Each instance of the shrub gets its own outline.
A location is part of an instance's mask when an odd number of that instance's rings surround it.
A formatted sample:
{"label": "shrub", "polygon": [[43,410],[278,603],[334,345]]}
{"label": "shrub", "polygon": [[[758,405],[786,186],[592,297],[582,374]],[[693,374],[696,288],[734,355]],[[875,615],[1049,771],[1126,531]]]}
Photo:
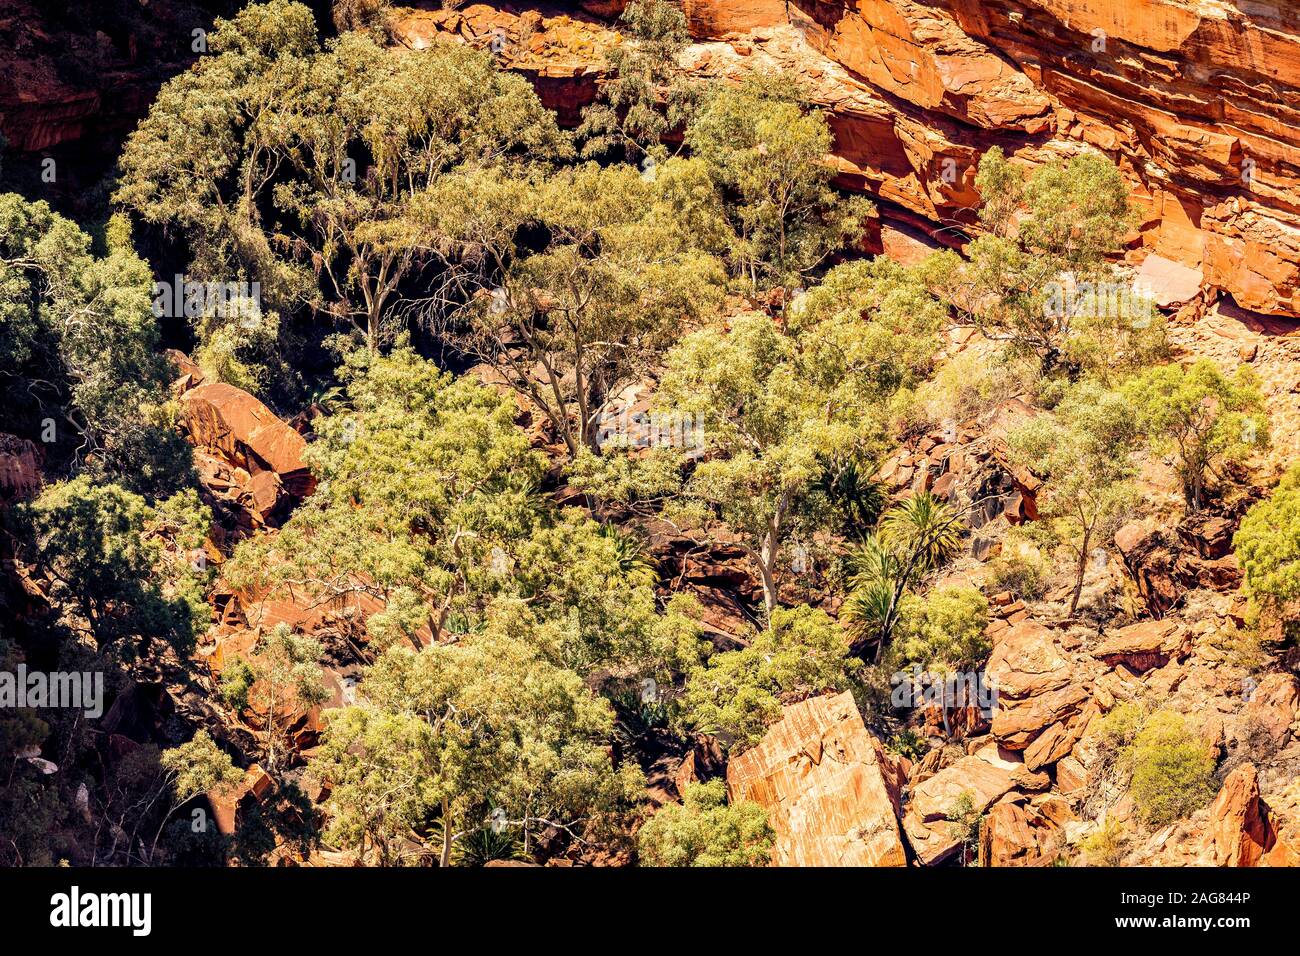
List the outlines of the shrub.
{"label": "shrub", "polygon": [[804,605],[791,609],[777,608],[772,615],[770,627],[754,636],[747,648],[715,654],[706,664],[690,670],[681,704],[689,727],[718,736],[727,747],[743,747],[760,741],[767,725],[780,717],[782,703],[828,691],[849,689],[853,683],[852,673],[862,665],[858,659],[848,657],[848,640],[843,630],[822,611]]}
{"label": "shrub", "polygon": [[1173,712],[1161,711],[1152,715],[1137,734],[1131,748],[1132,774],[1130,792],[1143,822],[1155,827],[1163,826],[1186,815],[1207,802],[1214,795],[1213,774],[1215,760],[1205,742],[1188,728],[1185,718]]}
{"label": "shrub", "polygon": [[1005,591],[1012,593],[1016,598],[1023,600],[1037,600],[1046,593],[1048,576],[1050,571],[1047,561],[1037,554],[1016,553],[1004,554],[989,562],[987,583],[994,593]]}
{"label": "shrub", "polygon": [[642,827],[637,836],[640,863],[649,866],[743,867],[768,865],[775,836],[768,822],[766,811],[756,803],[745,801],[729,804],[725,801],[725,787],[721,779],[685,786],[682,805],[671,804],[664,807]]}
{"label": "shrub", "polygon": [[1246,591],[1258,604],[1268,607],[1280,605],[1300,597],[1300,467],[1293,467],[1283,478],[1271,497],[1254,505],[1243,519],[1234,539],[1234,545],[1244,573]]}
{"label": "shrub", "polygon": [[1101,866],[1117,866],[1121,864],[1129,843],[1129,833],[1123,824],[1118,821],[1106,818],[1101,821],[1100,828],[1080,842],[1080,849],[1090,865]]}

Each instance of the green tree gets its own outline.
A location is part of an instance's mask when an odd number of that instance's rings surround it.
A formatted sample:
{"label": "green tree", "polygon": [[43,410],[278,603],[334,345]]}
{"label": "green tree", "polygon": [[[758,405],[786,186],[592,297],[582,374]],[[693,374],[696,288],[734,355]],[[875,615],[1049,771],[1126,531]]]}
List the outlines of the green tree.
{"label": "green tree", "polygon": [[953,558],[960,549],[961,536],[966,527],[963,514],[926,492],[921,492],[894,505],[882,515],[878,532],[868,536],[847,555],[850,591],[840,613],[857,645],[874,642],[875,660],[879,661],[898,623],[908,590],[917,586],[925,576]]}
{"label": "green tree", "polygon": [[1253,371],[1242,365],[1232,377],[1225,375],[1210,359],[1201,359],[1187,367],[1175,364],[1154,367],[1126,382],[1121,391],[1135,409],[1138,426],[1158,453],[1172,453],[1188,509],[1194,512],[1204,508],[1211,478],[1220,477],[1222,467],[1228,463],[1241,461],[1268,443],[1268,420]]}
{"label": "green tree", "polygon": [[442,865],[450,865],[453,843],[487,825],[522,833],[527,854],[538,832],[552,826],[581,841],[626,811],[641,792],[645,781],[634,764],[615,765],[605,745],[614,725],[609,703],[589,693],[576,673],[551,665],[525,642],[501,638],[470,637],[455,645],[433,646],[415,654],[399,647],[389,651],[370,670],[358,690],[364,704],[331,712],[322,744],[311,764],[312,772],[331,784],[329,839],[389,864],[403,860],[402,841],[426,842],[437,819],[441,838],[434,849]]}
{"label": "green tree", "polygon": [[[644,378],[686,325],[711,317],[722,297],[722,264],[700,246],[700,236],[716,230],[719,213],[712,193],[698,188],[702,172],[697,164],[675,159],[650,182],[625,165],[603,168],[590,163],[523,183],[493,172],[467,177],[460,186],[449,181],[426,207],[433,232],[445,236],[452,249],[471,249],[480,274],[458,280],[481,292],[447,317],[442,329],[459,349],[485,364],[545,415],[574,460],[585,450],[599,455],[601,424],[610,403],[628,387]],[[517,250],[516,233],[527,225],[548,237],[539,250]]]}
{"label": "green tree", "polygon": [[158,533],[171,521],[183,516],[185,524],[178,535],[173,528],[172,540],[191,541],[204,539],[212,517],[191,492],[159,509],[151,508],[143,498],[114,484],[94,484],[86,475],[51,485],[18,512],[25,538],[34,550],[34,559],[52,580],[51,596],[75,608],[99,649],[114,647],[127,656],[147,649],[157,637],[184,651],[209,623],[209,611],[202,594],[207,572],[195,570],[192,552],[182,553],[166,549],[166,539]]}
{"label": "green tree", "polygon": [[884,451],[892,404],[929,366],[944,312],[908,271],[880,261],[842,266],[832,271],[784,324],[758,313],[731,318],[729,329],[710,327],[688,335],[668,354],[657,401],[677,418],[696,422],[708,451],[684,487],[684,506],[675,509],[674,519],[707,535],[734,530],[760,572],[767,611],[777,607],[780,546],[792,532],[812,528],[826,520],[833,502],[822,479],[829,469],[846,461],[870,461]]}
{"label": "green tree", "polygon": [[1158,317],[1148,302],[1130,297],[1105,257],[1117,251],[1134,218],[1128,199],[1128,189],[1118,168],[1100,153],[1084,152],[1063,163],[1040,165],[1027,177],[1022,167],[1009,161],[997,146],[982,157],[975,183],[984,201],[979,216],[983,232],[965,247],[965,258],[951,251],[933,255],[924,269],[929,285],[989,338],[1006,341],[1040,358],[1043,371],[1050,371],[1063,360],[1103,370],[1125,356],[1139,361],[1158,349],[1163,338]]}
{"label": "green tree", "polygon": [[171,427],[165,407],[172,367],[161,353],[151,299],[152,282],[149,269],[132,248],[128,223],[116,216],[105,231],[106,256],[94,255],[91,237],[41,202],[30,203],[15,194],[0,195],[0,391],[14,427],[67,452],[70,465],[128,483],[136,491],[163,495],[189,476],[190,452]]}
{"label": "green tree", "polygon": [[1300,598],[1300,467],[1292,467],[1284,476],[1270,497],[1254,505],[1245,515],[1234,538],[1234,550],[1244,572],[1246,590],[1256,603],[1272,610]]}
{"label": "green tree", "polygon": [[775,609],[768,628],[753,635],[744,649],[719,653],[689,672],[681,701],[686,724],[720,738],[731,749],[742,749],[760,741],[768,725],[780,717],[782,704],[830,691],[842,691],[853,687],[853,673],[862,663],[849,655],[848,638],[838,624],[820,610],[803,606]]}
{"label": "green tree", "polygon": [[629,158],[646,157],[646,168],[662,158],[664,136],[685,126],[698,97],[678,60],[691,41],[685,16],[678,6],[665,0],[630,0],[619,19],[625,31],[624,41],[607,51],[608,79],[602,84],[600,99],[585,110],[579,132],[584,157],[599,158],[619,146]]}
{"label": "green tree", "polygon": [[514,404],[468,378],[455,378],[403,347],[383,358],[361,350],[350,357],[343,371],[350,410],[317,420],[317,438],[304,455],[319,481],[317,492],[305,501],[277,534],[256,536],[241,542],[224,572],[231,584],[260,593],[292,592],[312,602],[344,600],[365,594],[390,605],[374,636],[387,640],[406,639],[418,645],[415,632],[427,624],[437,639],[454,619],[478,610],[481,595],[492,590],[494,547],[529,536],[538,508],[532,491],[541,474],[539,459],[529,449],[527,439],[513,424]]}
{"label": "green tree", "polygon": [[372,350],[392,338],[408,310],[404,283],[436,261],[422,219],[414,214],[419,196],[450,170],[559,158],[572,149],[525,79],[497,70],[490,55],[449,40],[412,55],[396,56],[367,32],[348,32],[321,47],[311,9],[289,0],[248,5],[230,20],[219,20],[208,42],[212,53],[164,86],[121,156],[122,181],[115,198],[148,222],[178,232],[192,249],[194,278],[229,282],[241,277],[258,281],[270,307],[288,312],[301,306],[361,335]]}
{"label": "green tree", "polygon": [[242,777],[242,773],[234,767],[230,757],[216,745],[206,730],[199,730],[188,743],[162,752],[160,762],[164,770],[164,791],[170,791],[172,799],[152,842],[149,859],[153,858],[159,840],[168,821],[176,811],[186,803],[198,796],[234,786]]}
{"label": "green tree", "polygon": [[691,614],[679,605],[662,616],[657,609],[654,568],[628,552],[628,543],[576,509],[563,509],[552,519],[541,523],[530,537],[508,545],[508,579],[503,581],[486,613],[488,632],[505,634],[530,643],[551,662],[586,677],[600,670],[607,677],[624,679],[652,675],[666,679],[674,669],[697,662],[698,656],[692,644],[679,641],[679,628]]}
{"label": "green tree", "polygon": [[1215,762],[1210,746],[1190,729],[1182,715],[1169,711],[1160,711],[1150,716],[1137,734],[1125,758],[1132,768],[1130,791],[1142,820],[1150,826],[1160,827],[1179,819],[1208,802],[1214,793],[1213,773]]}
{"label": "green tree", "polygon": [[[991,646],[986,631],[989,621],[988,602],[975,588],[954,586],[936,589],[924,597],[910,594],[903,599],[891,647],[890,661],[897,668],[916,665],[941,682],[940,708],[946,731],[948,730],[948,678],[973,672],[987,659]],[[968,705],[975,702],[959,696],[954,705]]]}
{"label": "green tree", "polygon": [[1095,547],[1103,547],[1124,520],[1131,516],[1138,496],[1131,480],[1136,472],[1131,459],[1139,444],[1135,408],[1125,396],[1091,382],[1084,382],[1074,387],[1051,415],[1041,415],[1014,432],[1007,438],[1015,456],[1047,480],[1037,499],[1040,516],[1051,525],[1052,532],[1072,550],[1075,561],[1075,583],[1068,612],[1074,615],[1082,592],[1087,563]]}
{"label": "green tree", "polygon": [[681,804],[668,804],[658,811],[637,833],[638,857],[642,865],[658,867],[743,867],[768,865],[775,838],[764,809],[751,801],[727,802],[723,780],[716,779],[705,783],[689,783],[684,790]]}
{"label": "green tree", "polygon": [[833,139],[828,123],[820,111],[808,110],[796,101],[797,85],[789,75],[754,76],[737,86],[720,84],[709,90],[686,132],[686,145],[705,163],[724,195],[733,236],[729,255],[733,270],[756,290],[762,282],[797,286],[803,277],[824,263],[830,255],[860,241],[873,206],[863,197],[841,198],[830,185],[836,172],[829,160]]}

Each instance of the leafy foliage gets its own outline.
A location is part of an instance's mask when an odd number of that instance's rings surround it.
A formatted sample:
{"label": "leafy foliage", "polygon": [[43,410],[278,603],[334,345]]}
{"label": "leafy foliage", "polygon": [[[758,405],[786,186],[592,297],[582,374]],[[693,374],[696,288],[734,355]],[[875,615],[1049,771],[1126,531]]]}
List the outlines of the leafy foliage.
{"label": "leafy foliage", "polygon": [[612,731],[613,714],[607,702],[590,694],[576,674],[550,664],[525,642],[505,639],[468,638],[458,644],[429,647],[417,654],[394,647],[371,668],[359,691],[365,703],[332,712],[322,744],[311,765],[313,773],[331,783],[329,838],[388,864],[411,860],[406,841],[420,842],[434,816],[441,819],[443,841],[437,851],[444,866],[451,862],[451,843],[495,821],[523,835],[527,853],[538,830],[555,825],[575,835],[598,833],[603,822],[627,809],[645,784],[635,765],[615,766],[603,743]]}
{"label": "leafy foliage", "polygon": [[207,625],[209,613],[202,589],[207,581],[193,570],[190,553],[167,553],[162,540],[148,533],[160,523],[160,514],[181,517],[186,529],[178,536],[181,541],[205,538],[211,515],[192,494],[179,496],[164,509],[151,508],[143,498],[115,484],[96,484],[84,475],[48,486],[35,500],[23,506],[19,516],[40,564],[52,578],[54,598],[68,602],[84,620],[92,638],[101,649],[112,646],[128,657],[148,648],[156,637],[184,651]]}
{"label": "leafy foliage", "polygon": [[831,131],[822,113],[807,110],[794,99],[795,82],[787,75],[752,76],[738,86],[718,85],[707,91],[697,115],[686,132],[686,144],[706,165],[726,197],[727,218],[731,229],[729,256],[734,271],[756,289],[761,283],[799,285],[801,278],[827,261],[828,257],[860,240],[872,205],[862,197],[842,198],[831,189],[834,167],[825,161],[833,145]]}
{"label": "leafy foliage", "polygon": [[710,453],[697,465],[684,490],[687,507],[677,510],[675,520],[706,533],[717,518],[743,536],[744,548],[759,568],[769,613],[777,601],[776,561],[783,539],[820,522],[833,506],[823,477],[834,463],[870,461],[885,449],[890,403],[928,367],[943,310],[905,269],[885,262],[839,266],[784,326],[761,313],[736,316],[726,329],[711,327],[687,335],[667,357],[659,392],[661,404],[673,413],[700,422]]}
{"label": "leafy foliage", "polygon": [[782,704],[828,691],[852,688],[854,671],[862,662],[848,656],[848,640],[842,629],[822,611],[805,606],[790,609],[778,608],[773,612],[769,628],[754,635],[746,648],[715,654],[708,662],[689,671],[682,702],[685,719],[690,726],[719,737],[732,749],[742,749],[760,740],[767,725],[779,717]]}
{"label": "leafy foliage", "polygon": [[0,389],[12,426],[62,450],[72,465],[120,482],[143,494],[164,495],[189,478],[190,451],[170,429],[166,407],[171,364],[161,353],[151,299],[152,279],[147,264],[134,252],[126,220],[114,217],[106,231],[107,255],[94,255],[91,237],[42,202],[28,202],[16,194],[2,194],[0,198]]}
{"label": "leafy foliage", "polygon": [[288,0],[247,5],[232,19],[218,21],[209,43],[212,53],[163,87],[145,119],[129,139],[120,162],[123,178],[115,198],[148,222],[179,232],[194,252],[190,270],[196,279],[230,282],[240,278],[258,281],[272,309],[287,311],[306,305],[316,314],[359,333],[372,349],[392,339],[402,322],[403,282],[430,264],[432,236],[416,213],[420,196],[452,170],[489,167],[565,156],[571,148],[524,78],[498,71],[489,55],[454,42],[438,43],[415,55],[395,57],[367,31],[348,32],[322,46],[310,8]]}
{"label": "leafy foliage", "polygon": [[1123,393],[1136,410],[1138,426],[1158,453],[1172,452],[1189,510],[1198,511],[1206,504],[1209,480],[1228,463],[1242,460],[1268,443],[1268,422],[1255,377],[1249,367],[1241,366],[1233,376],[1227,376],[1210,359],[1201,359],[1187,367],[1176,364],[1153,367],[1124,384]]}
{"label": "leafy foliage", "polygon": [[1102,547],[1134,512],[1137,494],[1131,480],[1135,472],[1132,459],[1138,445],[1136,408],[1123,396],[1089,381],[1076,385],[1050,416],[1043,414],[1008,437],[1013,453],[1048,480],[1036,499],[1041,517],[1051,523],[1052,531],[1073,551],[1077,575],[1068,613],[1074,614],[1082,591],[1087,564],[1094,547]]}
{"label": "leafy foliage", "polygon": [[1109,293],[1120,284],[1104,257],[1119,250],[1122,237],[1134,221],[1126,185],[1118,168],[1098,152],[1084,152],[1065,163],[1040,165],[1028,176],[995,146],[981,158],[976,184],[984,201],[978,216],[985,231],[966,246],[964,259],[953,252],[938,253],[926,263],[925,274],[932,289],[990,337],[1008,341],[1021,350],[1037,355],[1045,372],[1062,363],[1107,373],[1117,367],[1135,367],[1159,354],[1163,347],[1163,326],[1150,303]]}
{"label": "leafy foliage", "polygon": [[1243,519],[1234,539],[1236,554],[1244,572],[1246,589],[1258,604],[1274,608],[1300,597],[1300,468],[1294,467],[1287,472],[1270,497],[1254,505]]}
{"label": "leafy foliage", "polygon": [[768,864],[775,836],[768,823],[766,811],[756,803],[745,801],[728,805],[723,781],[716,779],[705,783],[686,784],[682,804],[668,804],[643,825],[637,835],[639,860],[643,865],[719,867],[759,866]]}

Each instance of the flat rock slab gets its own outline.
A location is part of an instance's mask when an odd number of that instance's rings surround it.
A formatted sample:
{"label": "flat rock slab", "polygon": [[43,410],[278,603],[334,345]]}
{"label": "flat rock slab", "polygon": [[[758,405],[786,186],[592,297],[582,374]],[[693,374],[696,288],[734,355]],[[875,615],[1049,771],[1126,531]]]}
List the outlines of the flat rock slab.
{"label": "flat rock slab", "polygon": [[903,777],[902,768],[888,756],[879,740],[866,729],[850,692],[818,697],[785,707],[782,719],[771,727],[759,745],[730,760],[726,779],[731,800],[752,800],[767,809],[776,836],[772,862],[778,866],[906,866],[907,860],[897,818],[897,800]]}

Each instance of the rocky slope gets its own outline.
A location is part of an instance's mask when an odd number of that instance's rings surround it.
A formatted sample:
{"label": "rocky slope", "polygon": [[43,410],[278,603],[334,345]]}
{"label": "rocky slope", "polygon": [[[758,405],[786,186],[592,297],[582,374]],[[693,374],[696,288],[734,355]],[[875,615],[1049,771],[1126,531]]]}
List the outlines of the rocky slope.
{"label": "rocky slope", "polygon": [[[977,197],[973,185],[977,157],[994,144],[1030,164],[1096,147],[1122,164],[1142,215],[1131,253],[1135,263],[1151,253],[1185,268],[1177,275],[1211,303],[1222,290],[1244,309],[1285,317],[1300,317],[1300,8],[1271,0],[991,0],[686,0],[683,5],[696,41],[686,61],[699,75],[728,76],[779,66],[799,74],[814,99],[831,112],[843,184],[883,199],[886,220],[921,228],[930,242],[953,242],[953,228],[969,224]],[[454,12],[430,9],[399,12],[395,25],[400,42],[417,49],[438,32],[496,48],[506,63],[534,77],[547,102],[569,118],[596,93],[603,48],[619,38],[580,9],[571,17],[547,8],[521,13],[509,6],[476,4]]]}

